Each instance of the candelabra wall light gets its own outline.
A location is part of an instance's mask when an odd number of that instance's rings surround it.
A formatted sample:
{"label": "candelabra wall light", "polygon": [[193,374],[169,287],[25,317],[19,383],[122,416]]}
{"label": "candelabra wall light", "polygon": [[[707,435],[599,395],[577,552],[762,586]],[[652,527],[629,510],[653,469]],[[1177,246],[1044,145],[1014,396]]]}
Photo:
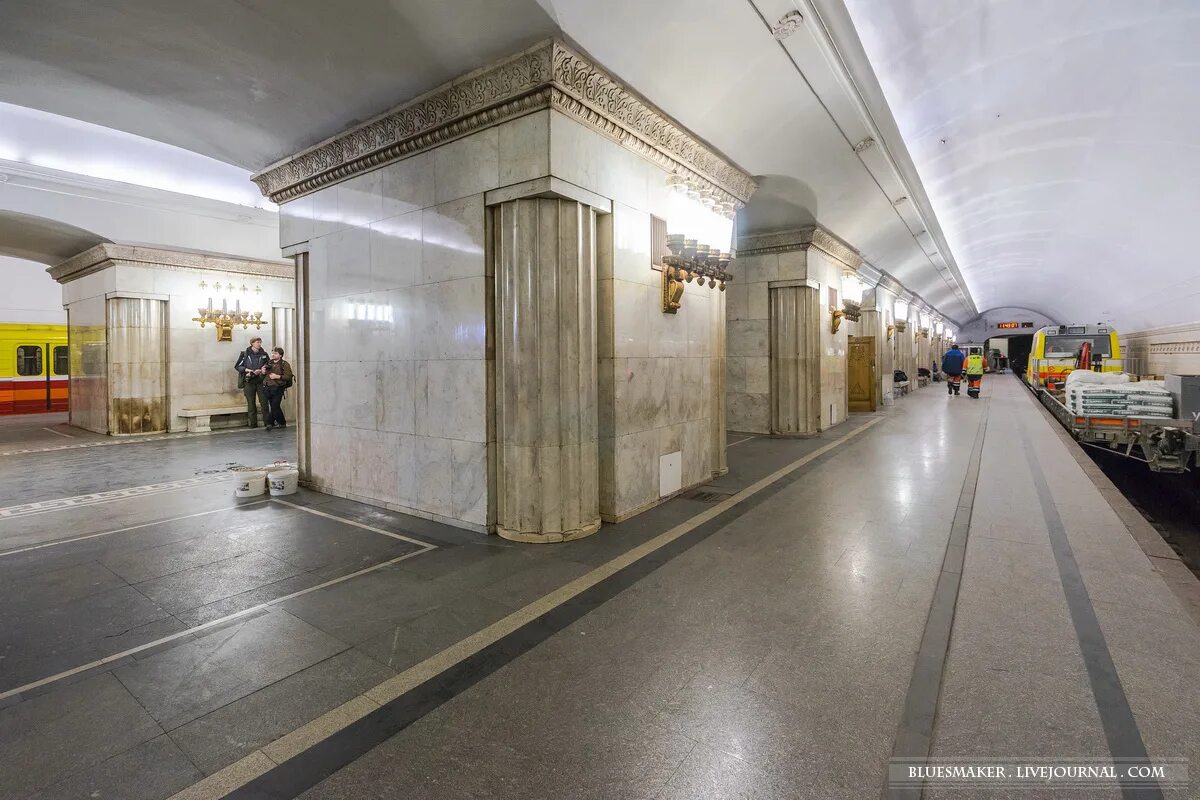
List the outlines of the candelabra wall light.
{"label": "candelabra wall light", "polygon": [[732,203],[720,200],[709,188],[696,186],[677,175],[669,175],[667,183],[672,190],[668,200],[666,247],[669,253],[662,256],[662,312],[673,314],[679,311],[685,286],[692,283],[699,287],[719,288],[723,292],[732,276],[728,269],[735,255],[728,249],[732,243],[734,207]]}
{"label": "candelabra wall light", "polygon": [[891,340],[896,329],[896,326],[893,324],[888,324],[886,327],[886,334],[887,340]]}
{"label": "candelabra wall light", "polygon": [[842,320],[845,316],[845,310],[831,307],[829,309],[831,317],[831,332],[835,334],[838,332]]}
{"label": "candelabra wall light", "polygon": [[[214,325],[218,341],[232,341],[233,326],[240,324],[245,330],[252,324],[257,331],[270,323],[263,318],[264,311],[259,310],[242,310],[242,297],[234,296],[235,306],[231,311],[228,307],[229,296],[222,297],[220,310],[215,308],[211,294],[207,301],[207,307],[198,307],[198,316],[191,319],[203,328],[210,323]],[[199,286],[202,291],[210,288],[217,293],[224,291],[232,295],[249,295],[251,290],[243,283],[239,288],[231,281],[225,284],[218,281],[210,285],[205,281],[200,281]],[[261,296],[261,286],[255,286],[253,292],[255,296]]]}
{"label": "candelabra wall light", "polygon": [[928,339],[930,338],[930,328],[921,328],[919,331],[919,335],[921,338]]}
{"label": "candelabra wall light", "polygon": [[906,331],[907,324],[907,320],[898,319],[895,321],[894,328],[896,332],[903,333]]}

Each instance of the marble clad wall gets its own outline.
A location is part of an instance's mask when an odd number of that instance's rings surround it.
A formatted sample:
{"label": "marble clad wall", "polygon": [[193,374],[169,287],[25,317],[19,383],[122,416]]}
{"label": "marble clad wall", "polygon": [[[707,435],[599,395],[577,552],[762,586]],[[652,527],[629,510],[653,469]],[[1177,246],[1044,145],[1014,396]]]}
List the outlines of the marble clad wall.
{"label": "marble clad wall", "polygon": [[652,269],[651,215],[666,218],[667,201],[666,170],[557,112],[551,112],[551,167],[553,175],[613,200],[613,213],[599,219],[598,309],[600,472],[600,507],[603,520],[623,519],[660,501],[660,458],[681,452],[683,489],[708,481],[721,469],[724,434],[720,424],[720,400],[713,372],[719,368],[721,326],[726,293],[688,283],[677,315],[661,312],[660,273]]}
{"label": "marble clad wall", "polygon": [[[294,304],[294,283],[293,279],[140,262],[133,264],[115,262],[97,271],[63,284],[64,305],[68,310],[72,356],[71,422],[96,432],[110,433],[109,420],[110,392],[108,363],[116,357],[105,345],[113,333],[106,334],[108,295],[165,300],[166,401],[163,424],[171,431],[186,430],[186,420],[175,413],[185,408],[234,406],[245,403],[233,367],[239,353],[256,331],[235,328],[232,342],[218,342],[212,325],[202,329],[192,319],[211,296],[218,308],[224,295],[229,297],[229,307],[234,307],[234,298],[243,298],[243,306],[263,310],[265,319],[270,321],[272,305]],[[247,292],[221,293],[199,287],[199,283],[232,282],[247,286]],[[131,368],[145,360],[135,350],[123,358]],[[271,341],[269,326],[259,332],[265,342]],[[214,417],[214,428],[221,422]]]}
{"label": "marble clad wall", "polygon": [[762,433],[770,431],[770,410],[769,283],[773,281],[804,280],[808,276],[806,250],[797,249],[789,252],[739,256],[735,262],[735,280],[729,284],[726,292],[727,336],[726,419],[729,430]]}
{"label": "marble clad wall", "polygon": [[836,290],[837,308],[842,308],[842,273],[846,267],[816,247],[810,247],[807,252],[808,279],[819,284],[818,294],[821,317],[819,324],[820,336],[820,377],[821,381],[818,430],[824,430],[845,421],[847,417],[847,347],[848,326],[843,322],[836,334],[832,330],[829,299],[829,288]]}
{"label": "marble clad wall", "polygon": [[539,112],[485,130],[281,205],[281,246],[309,242],[310,320],[311,478],[315,487],[480,531],[488,526],[488,318],[491,299],[485,259],[485,192],[548,174],[549,112]]}
{"label": "marble clad wall", "polygon": [[1119,331],[1123,357],[1126,363],[1126,370],[1144,375],[1165,375],[1170,374],[1193,375],[1200,374],[1200,323],[1195,323],[1127,333]]}
{"label": "marble clad wall", "polygon": [[106,319],[106,302],[102,294],[98,297],[78,299],[68,305],[69,373],[69,420],[72,425],[103,434],[108,433],[108,385]]}
{"label": "marble clad wall", "polygon": [[720,469],[723,440],[715,376],[725,298],[718,290],[688,286],[679,315],[660,312],[659,273],[651,269],[650,215],[666,216],[666,171],[657,165],[554,110],[535,112],[281,205],[281,245],[308,243],[310,270],[310,352],[312,480],[320,488],[481,531],[489,527],[488,464],[492,348],[488,333],[493,291],[487,263],[485,193],[549,175],[612,201],[612,212],[597,217],[597,342],[599,378],[600,504],[603,519],[619,519],[660,501],[660,456],[680,453],[683,489],[707,481]]}

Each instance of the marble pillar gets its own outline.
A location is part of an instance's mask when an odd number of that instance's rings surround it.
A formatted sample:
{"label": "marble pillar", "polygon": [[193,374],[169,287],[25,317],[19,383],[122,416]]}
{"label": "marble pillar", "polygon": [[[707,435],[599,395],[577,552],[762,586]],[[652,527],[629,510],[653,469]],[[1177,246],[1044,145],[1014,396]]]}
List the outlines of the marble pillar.
{"label": "marble pillar", "polygon": [[551,542],[579,538],[595,532],[600,527],[599,496],[595,211],[588,205],[558,197],[509,200],[491,208],[490,262],[494,270],[495,426],[494,504],[496,531],[505,538],[523,541]]}
{"label": "marble pillar", "polygon": [[769,312],[771,404],[770,432],[778,435],[810,435],[817,432],[819,415],[820,377],[819,329],[822,319],[817,288],[801,284],[770,287]]}
{"label": "marble pillar", "polygon": [[710,367],[715,406],[710,423],[712,457],[710,461],[714,477],[726,474],[728,470],[726,454],[727,431],[726,384],[726,359],[725,292],[718,291],[712,295],[710,306],[711,326],[713,345]]}
{"label": "marble pillar", "polygon": [[168,424],[167,381],[167,302],[163,300],[132,297],[110,297],[107,301],[108,381],[110,395],[109,416],[109,433],[116,435],[165,432]]}

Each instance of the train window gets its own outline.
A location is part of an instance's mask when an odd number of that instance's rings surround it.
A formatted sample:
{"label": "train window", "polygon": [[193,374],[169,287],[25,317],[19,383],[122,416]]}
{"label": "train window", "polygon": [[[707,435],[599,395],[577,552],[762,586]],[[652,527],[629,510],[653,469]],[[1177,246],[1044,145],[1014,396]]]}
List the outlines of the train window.
{"label": "train window", "polygon": [[1058,336],[1046,336],[1045,357],[1074,357],[1078,355],[1084,342],[1090,342],[1093,356],[1111,357],[1111,337],[1107,335],[1060,335]]}
{"label": "train window", "polygon": [[41,346],[26,345],[17,347],[16,357],[17,375],[22,376],[36,376],[42,374],[42,350]]}
{"label": "train window", "polygon": [[69,368],[69,355],[67,346],[55,346],[53,350],[54,358],[54,373],[57,375],[67,375]]}

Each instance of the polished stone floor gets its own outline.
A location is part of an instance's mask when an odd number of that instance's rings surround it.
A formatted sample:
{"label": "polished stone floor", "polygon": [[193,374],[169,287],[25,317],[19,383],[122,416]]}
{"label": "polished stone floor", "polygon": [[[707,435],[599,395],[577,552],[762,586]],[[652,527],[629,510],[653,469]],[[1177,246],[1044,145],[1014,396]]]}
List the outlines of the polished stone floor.
{"label": "polished stone floor", "polygon": [[[1084,468],[1030,396],[1014,379],[996,378],[985,384],[986,400],[949,399],[934,385],[808,441],[730,435],[730,475],[587,539],[559,545],[519,545],[309,492],[280,501],[236,500],[220,467],[289,458],[294,440],[250,431],[122,445],[48,450],[0,458],[0,798],[554,798],[873,798],[883,796],[890,757],[1175,757],[1200,763],[1200,625],[1186,610],[1196,580],[1182,578],[1166,553],[1138,543],[1121,517],[1128,509]],[[1122,797],[1116,786],[1083,790],[926,789],[925,797]],[[1193,785],[1139,796],[1197,797]]]}

